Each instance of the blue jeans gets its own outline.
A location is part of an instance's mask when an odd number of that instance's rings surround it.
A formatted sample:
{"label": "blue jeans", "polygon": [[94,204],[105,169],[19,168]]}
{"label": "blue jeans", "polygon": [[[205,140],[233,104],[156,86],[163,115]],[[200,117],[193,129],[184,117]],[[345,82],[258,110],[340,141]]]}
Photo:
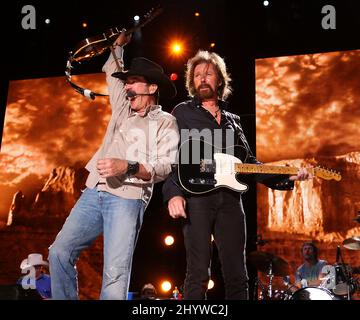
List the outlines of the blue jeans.
{"label": "blue jeans", "polygon": [[52,298],[61,300],[78,299],[78,292],[77,273],[75,265],[82,250],[86,249],[102,232],[104,240],[104,259],[103,278],[100,299],[126,300],[129,287],[132,260],[137,238],[141,227],[146,206],[145,202],[140,199],[125,199],[105,192],[87,188],[82,194],[66,220],[62,229],[49,249],[49,256],[52,291]]}

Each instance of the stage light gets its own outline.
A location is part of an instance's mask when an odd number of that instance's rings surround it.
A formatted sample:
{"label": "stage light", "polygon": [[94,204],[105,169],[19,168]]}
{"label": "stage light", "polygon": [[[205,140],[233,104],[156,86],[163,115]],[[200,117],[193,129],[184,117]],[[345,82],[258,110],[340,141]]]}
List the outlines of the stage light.
{"label": "stage light", "polygon": [[50,19],[48,17],[46,20],[45,18],[45,23],[48,24],[50,24]]}
{"label": "stage light", "polygon": [[211,48],[214,48],[215,47],[215,43],[213,41],[210,45]]}
{"label": "stage light", "polygon": [[140,17],[137,15],[135,15],[133,19],[135,20],[133,21],[137,21],[136,22],[140,20]]}
{"label": "stage light", "polygon": [[83,28],[86,28],[87,27],[87,23],[85,22],[83,22],[82,25]]}
{"label": "stage light", "polygon": [[194,16],[195,15],[197,17],[201,16],[200,15],[200,13],[199,12],[195,12]]}
{"label": "stage light", "polygon": [[268,0],[264,0],[266,1],[263,1],[263,5],[267,7],[269,5],[269,1]]}
{"label": "stage light", "polygon": [[183,47],[181,43],[176,41],[172,42],[170,46],[172,54],[177,56],[181,55],[183,51]]}
{"label": "stage light", "polygon": [[167,281],[163,281],[161,284],[161,288],[163,292],[167,292],[170,291],[170,290],[172,286],[171,282],[170,282],[166,280]]}
{"label": "stage light", "polygon": [[213,280],[210,279],[208,283],[208,290],[210,290],[215,287],[213,286],[215,285]]}
{"label": "stage light", "polygon": [[170,246],[174,244],[174,237],[170,235],[167,235],[164,240],[165,245]]}
{"label": "stage light", "polygon": [[178,75],[175,73],[171,73],[170,78],[172,81],[176,81],[178,79]]}

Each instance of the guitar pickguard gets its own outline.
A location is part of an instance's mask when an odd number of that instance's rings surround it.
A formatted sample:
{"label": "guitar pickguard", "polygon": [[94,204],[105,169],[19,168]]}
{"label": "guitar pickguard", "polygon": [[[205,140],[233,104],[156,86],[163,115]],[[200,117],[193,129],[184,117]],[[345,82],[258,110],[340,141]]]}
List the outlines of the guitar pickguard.
{"label": "guitar pickguard", "polygon": [[216,172],[214,175],[215,181],[216,179],[215,187],[227,187],[234,190],[239,192],[243,192],[249,189],[247,185],[239,182],[236,178],[236,173],[234,169],[236,163],[242,163],[240,159],[239,159],[234,156],[224,153],[215,153],[214,158],[216,166]]}
{"label": "guitar pickguard", "polygon": [[236,177],[238,176],[234,170],[234,163],[243,163],[237,156],[246,159],[247,153],[244,147],[238,146],[233,146],[219,150],[206,142],[202,141],[188,140],[181,145],[179,152],[179,158],[178,173],[180,183],[184,189],[191,193],[198,194],[206,193],[221,187],[225,187],[238,192],[244,192],[248,189],[247,185],[238,181]]}

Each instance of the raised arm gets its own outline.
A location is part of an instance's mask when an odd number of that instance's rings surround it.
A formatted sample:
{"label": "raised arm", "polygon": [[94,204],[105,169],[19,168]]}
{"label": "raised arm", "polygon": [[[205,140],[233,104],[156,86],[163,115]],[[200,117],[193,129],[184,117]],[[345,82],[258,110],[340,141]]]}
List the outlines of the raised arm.
{"label": "raised arm", "polygon": [[131,36],[126,36],[124,30],[123,30],[115,41],[112,48],[108,59],[101,70],[106,73],[106,80],[107,82],[111,106],[113,110],[119,108],[123,107],[128,105],[126,98],[123,82],[119,79],[111,76],[115,72],[123,71],[124,67],[123,56],[124,49],[123,48],[130,40]]}

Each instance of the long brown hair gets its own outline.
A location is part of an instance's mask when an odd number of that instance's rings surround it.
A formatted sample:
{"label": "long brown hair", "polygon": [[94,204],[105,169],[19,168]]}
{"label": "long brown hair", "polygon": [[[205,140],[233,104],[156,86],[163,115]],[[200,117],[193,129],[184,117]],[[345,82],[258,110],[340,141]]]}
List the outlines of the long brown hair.
{"label": "long brown hair", "polygon": [[230,85],[231,79],[230,75],[227,71],[226,65],[224,59],[217,54],[216,53],[202,50],[199,50],[196,55],[188,60],[186,69],[185,74],[185,84],[189,94],[189,96],[194,97],[196,93],[196,90],[194,84],[194,71],[196,66],[201,63],[210,63],[214,66],[216,70],[218,75],[218,80],[222,83],[218,88],[217,94],[220,100],[226,100],[228,96],[232,93],[232,89]]}

